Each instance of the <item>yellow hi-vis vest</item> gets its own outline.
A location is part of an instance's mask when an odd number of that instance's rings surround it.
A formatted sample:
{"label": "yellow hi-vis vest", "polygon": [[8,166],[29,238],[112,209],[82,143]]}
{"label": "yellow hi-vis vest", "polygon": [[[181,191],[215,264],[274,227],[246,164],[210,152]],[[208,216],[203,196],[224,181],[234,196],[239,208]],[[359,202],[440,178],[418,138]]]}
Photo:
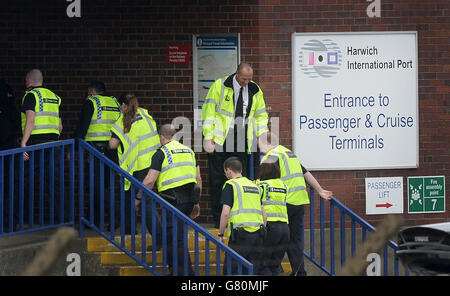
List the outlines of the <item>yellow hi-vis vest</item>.
{"label": "yellow hi-vis vest", "polygon": [[[234,119],[234,92],[232,87],[228,87],[224,84],[228,76],[215,81],[209,90],[202,108],[202,133],[206,140],[213,139],[216,144],[223,145],[225,141],[231,125]],[[265,104],[262,91],[256,83],[250,82],[253,85],[258,88],[258,92],[253,97],[251,109],[247,120],[248,126],[246,138],[248,145],[248,153],[256,151],[256,147],[254,147],[254,134],[258,137],[265,132],[268,132],[268,115],[266,111]]]}
{"label": "yellow hi-vis vest", "polygon": [[[142,170],[151,166],[151,161],[154,154],[161,145],[157,130],[156,124],[153,118],[149,115],[147,110],[142,108],[138,108],[135,119],[133,121],[129,132],[125,134],[123,123],[123,114],[121,114],[119,118],[112,127],[111,129],[119,138],[123,146],[119,145],[117,150],[120,167],[132,175],[133,172]],[[125,178],[125,190],[128,190],[130,186],[130,182]]]}
{"label": "yellow hi-vis vest", "polygon": [[288,193],[286,202],[289,204],[296,205],[309,204],[309,199],[308,194],[306,188],[306,183],[304,177],[302,168],[300,163],[296,155],[292,151],[281,145],[278,146],[270,150],[263,158],[260,162],[271,161],[267,158],[272,157],[278,159],[280,168],[281,175],[281,179],[284,181],[288,188]]}
{"label": "yellow hi-vis vest", "polygon": [[89,141],[109,141],[111,137],[111,128],[116,121],[119,117],[121,113],[120,106],[115,97],[108,96],[98,95],[88,96],[87,100],[90,100],[93,104],[94,110],[88,130],[84,140]]}
{"label": "yellow hi-vis vest", "polygon": [[[45,134],[50,134],[52,133],[60,135],[59,126],[60,126],[59,109],[61,102],[61,98],[57,95],[51,91],[45,88],[41,87],[36,87],[29,91],[26,91],[25,95],[22,100],[22,105],[25,98],[29,93],[33,94],[36,100],[35,109],[35,118],[34,127],[30,135]],[[21,113],[22,129],[23,134],[26,122],[26,114]]]}
{"label": "yellow hi-vis vest", "polygon": [[189,183],[193,183],[197,184],[197,170],[194,152],[188,147],[174,140],[160,147],[165,156],[157,182],[157,187],[159,192],[174,188],[176,188]]}
{"label": "yellow hi-vis vest", "polygon": [[270,180],[257,181],[257,185],[261,188],[262,192],[261,195],[262,205],[263,205],[267,215],[267,221],[272,222],[278,221],[288,223],[288,219],[286,202],[287,194],[287,187],[285,183],[280,179],[268,179]]}
{"label": "yellow hi-vis vest", "polygon": [[260,229],[261,225],[264,225],[261,206],[260,191],[259,187],[254,183],[244,176],[239,178],[231,179],[225,182],[224,187],[229,183],[233,188],[233,192],[234,196],[233,205],[230,211],[230,216],[228,222],[228,230],[227,235],[230,236],[231,232],[231,223],[233,223],[233,229],[240,228],[240,227],[249,232],[254,232]]}

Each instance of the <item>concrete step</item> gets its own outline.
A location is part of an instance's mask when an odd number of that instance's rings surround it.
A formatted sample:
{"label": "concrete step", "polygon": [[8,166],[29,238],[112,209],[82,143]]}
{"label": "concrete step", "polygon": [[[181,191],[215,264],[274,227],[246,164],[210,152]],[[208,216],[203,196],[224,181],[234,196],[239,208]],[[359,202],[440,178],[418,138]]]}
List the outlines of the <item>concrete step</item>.
{"label": "concrete step", "polygon": [[[100,252],[100,260],[101,264],[107,265],[122,264],[133,265],[137,265],[136,261],[135,261],[130,257],[123,252]],[[207,255],[205,249],[199,249],[198,260],[199,264],[204,264],[206,261],[206,257]],[[209,250],[209,262],[216,262],[216,250]],[[162,251],[157,251],[156,260],[157,264],[162,264],[163,260],[163,255]],[[146,254],[146,263],[151,264],[153,259],[152,256],[152,252],[148,251]],[[195,251],[191,250],[190,249],[189,254],[192,262],[195,262]],[[142,251],[136,252],[136,256],[140,259],[142,258]],[[225,256],[223,252],[221,252],[220,260],[223,264]]]}
{"label": "concrete step", "polygon": [[[153,276],[153,273],[141,266],[124,266],[120,268],[120,276]],[[217,270],[217,265],[211,263],[209,270],[209,276],[213,276],[222,275],[222,264],[220,267],[220,271],[218,275]],[[286,276],[291,273],[291,268],[289,262],[282,262],[283,274],[281,275]],[[206,276],[206,268],[204,264],[199,267],[199,276]],[[156,269],[159,274],[163,274],[163,270],[162,266],[157,266]],[[165,270],[168,272],[168,269]]]}
{"label": "concrete step", "polygon": [[[87,252],[116,252],[121,250],[115,246],[107,240],[102,237],[93,237],[87,239]],[[195,235],[193,231],[188,231],[188,245],[189,249],[195,249]],[[142,251],[142,235],[135,235],[135,251]],[[124,245],[127,250],[132,250],[132,235],[126,235]],[[200,249],[204,249],[206,240],[203,235],[199,234],[198,237],[198,244]],[[146,235],[146,247],[152,245],[152,239],[151,235]],[[114,241],[120,245],[122,240],[121,241],[121,237],[115,237]],[[218,238],[217,231],[212,230],[212,234]],[[225,243],[227,242],[227,238],[225,238]],[[210,248],[214,245],[210,244]]]}

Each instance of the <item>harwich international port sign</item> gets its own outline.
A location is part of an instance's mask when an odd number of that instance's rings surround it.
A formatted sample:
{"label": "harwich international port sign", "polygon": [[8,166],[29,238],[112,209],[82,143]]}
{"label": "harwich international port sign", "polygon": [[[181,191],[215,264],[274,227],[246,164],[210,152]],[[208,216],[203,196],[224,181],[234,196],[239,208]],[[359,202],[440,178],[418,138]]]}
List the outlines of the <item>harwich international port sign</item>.
{"label": "harwich international port sign", "polygon": [[292,47],[293,79],[292,83],[293,113],[293,147],[296,154],[309,170],[383,169],[390,168],[413,168],[418,166],[418,74],[417,51],[417,32],[345,32],[343,33],[294,33],[292,37]]}

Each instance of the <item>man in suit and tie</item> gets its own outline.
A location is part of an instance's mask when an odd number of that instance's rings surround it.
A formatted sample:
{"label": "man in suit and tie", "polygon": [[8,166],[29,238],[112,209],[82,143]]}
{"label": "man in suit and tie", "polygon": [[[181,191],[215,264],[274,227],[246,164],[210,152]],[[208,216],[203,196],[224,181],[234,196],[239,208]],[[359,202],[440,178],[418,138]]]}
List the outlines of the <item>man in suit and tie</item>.
{"label": "man in suit and tie", "polygon": [[238,157],[243,165],[242,176],[248,176],[248,160],[251,152],[257,152],[257,140],[259,136],[268,131],[268,118],[262,90],[253,80],[253,69],[250,64],[243,62],[238,65],[236,73],[226,77],[217,79],[210,88],[202,108],[202,128],[205,149],[208,153],[209,179],[212,212],[216,228],[219,227],[221,208],[220,198],[223,185],[227,179],[223,173],[223,164],[226,159],[232,156]]}

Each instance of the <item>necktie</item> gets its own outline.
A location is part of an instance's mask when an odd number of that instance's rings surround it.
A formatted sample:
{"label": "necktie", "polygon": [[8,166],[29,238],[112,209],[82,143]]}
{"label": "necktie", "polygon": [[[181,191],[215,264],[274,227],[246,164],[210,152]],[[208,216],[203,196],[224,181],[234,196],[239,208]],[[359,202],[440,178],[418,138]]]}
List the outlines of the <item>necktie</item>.
{"label": "necktie", "polygon": [[236,106],[235,114],[235,118],[241,117],[242,119],[243,115],[243,96],[242,91],[243,93],[243,87],[240,88],[240,89],[238,98]]}

